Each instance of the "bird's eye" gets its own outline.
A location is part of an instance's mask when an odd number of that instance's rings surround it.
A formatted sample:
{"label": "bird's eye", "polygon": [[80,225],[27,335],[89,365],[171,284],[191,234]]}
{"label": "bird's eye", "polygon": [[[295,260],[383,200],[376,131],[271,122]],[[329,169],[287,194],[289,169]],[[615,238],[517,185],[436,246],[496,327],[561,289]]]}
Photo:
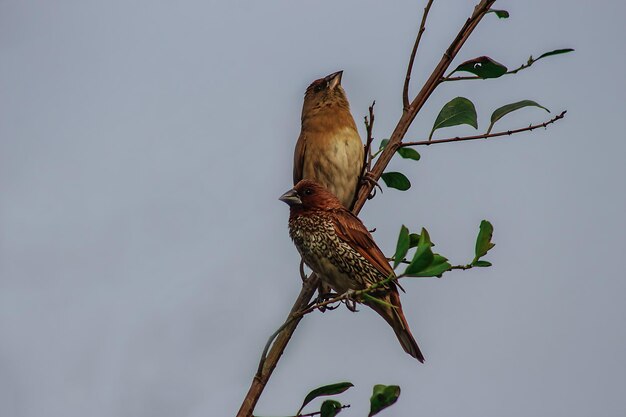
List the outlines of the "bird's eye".
{"label": "bird's eye", "polygon": [[324,89],[324,84],[322,83],[320,83],[316,85],[314,89],[316,91],[314,92],[319,92]]}
{"label": "bird's eye", "polygon": [[307,196],[312,194],[313,192],[311,188],[307,188],[304,190],[304,194],[307,195]]}

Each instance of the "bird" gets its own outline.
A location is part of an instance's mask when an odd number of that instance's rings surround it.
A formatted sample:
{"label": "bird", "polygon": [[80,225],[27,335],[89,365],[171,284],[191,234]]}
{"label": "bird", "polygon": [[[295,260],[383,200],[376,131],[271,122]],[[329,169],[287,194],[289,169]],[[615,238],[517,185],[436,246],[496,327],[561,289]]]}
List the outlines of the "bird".
{"label": "bird", "polygon": [[[289,227],[289,234],[305,263],[328,285],[339,294],[350,293],[367,288],[395,275],[384,254],[376,244],[368,230],[357,216],[347,210],[340,200],[322,185],[312,180],[302,180],[278,199],[290,206]],[[380,290],[376,289],[370,294],[385,303],[381,303],[365,298],[361,301],[382,316],[392,328],[404,350],[410,355],[423,363],[424,357],[411,333],[408,323],[403,313],[397,286],[393,281],[389,281]]]}
{"label": "bird", "polygon": [[301,118],[301,132],[294,148],[293,185],[304,179],[311,179],[319,182],[335,194],[344,206],[349,209],[354,201],[364,161],[364,147],[351,113],[349,103],[341,83],[343,71],[339,71],[324,77],[313,81],[305,92]]}

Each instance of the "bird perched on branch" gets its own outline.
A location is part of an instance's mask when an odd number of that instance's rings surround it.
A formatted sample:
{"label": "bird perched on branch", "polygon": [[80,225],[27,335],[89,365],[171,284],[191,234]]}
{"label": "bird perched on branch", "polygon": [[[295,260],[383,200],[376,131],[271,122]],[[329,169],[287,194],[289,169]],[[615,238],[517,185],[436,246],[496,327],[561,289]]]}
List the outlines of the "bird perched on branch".
{"label": "bird perched on branch", "polygon": [[338,197],[341,202],[349,210],[354,200],[364,160],[364,148],[351,113],[345,92],[341,85],[342,70],[315,81],[307,88],[304,99],[301,121],[301,132],[295,148],[293,175],[294,185],[303,179],[312,179],[322,184]]}
{"label": "bird perched on branch", "polygon": [[[376,244],[367,229],[359,219],[344,207],[338,198],[317,182],[310,180],[302,180],[292,189],[283,194],[279,199],[290,206],[289,233],[305,263],[339,294],[362,290],[395,275],[385,256]],[[362,301],[382,316],[393,329],[404,350],[410,355],[423,362],[424,358],[410,330],[403,313],[396,284],[392,280],[379,289],[374,290],[370,295],[379,300],[378,302],[366,297]]]}

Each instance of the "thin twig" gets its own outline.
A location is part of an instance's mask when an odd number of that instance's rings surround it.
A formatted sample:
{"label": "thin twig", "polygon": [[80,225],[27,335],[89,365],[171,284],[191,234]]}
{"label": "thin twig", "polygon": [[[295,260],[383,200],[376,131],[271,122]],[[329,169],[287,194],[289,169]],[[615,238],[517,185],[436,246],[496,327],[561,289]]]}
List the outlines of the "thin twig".
{"label": "thin twig", "polygon": [[272,343],[281,332],[292,322],[297,318],[302,316],[296,316],[298,317],[292,315],[269,337],[263,350],[257,371],[256,376],[260,377],[262,375],[263,367],[267,358],[267,354],[269,350]]}
{"label": "thin twig", "polygon": [[457,137],[451,138],[410,142],[405,142],[398,145],[398,148],[404,147],[415,146],[428,145],[440,143],[444,143],[464,141],[489,138],[512,135],[520,132],[531,131],[538,128],[547,128],[547,126],[561,119],[563,119],[567,111],[563,110],[560,114],[545,122],[534,125],[530,125],[527,127],[513,130],[503,131],[495,133],[477,135],[473,136]]}
{"label": "thin twig", "polygon": [[410,103],[409,102],[409,90],[410,80],[416,55],[421,39],[422,35],[425,30],[425,26],[428,14],[432,4],[434,0],[429,0],[427,4],[424,9],[420,26],[413,48],[408,65],[403,88],[403,106],[404,112],[408,112]]}
{"label": "thin twig", "polygon": [[[311,417],[322,414],[321,413],[321,411],[317,411],[315,412],[304,414],[298,414],[295,416],[288,416],[291,417]],[[343,409],[350,408],[350,405],[348,404],[344,405],[341,405],[340,409]],[[260,417],[258,416],[253,416],[256,417]]]}
{"label": "thin twig", "polygon": [[[454,265],[449,268],[449,270],[466,270],[474,268],[474,266],[470,264],[466,264],[468,265]],[[412,263],[409,261],[405,258],[399,263],[408,265]],[[388,258],[386,259],[390,262],[395,260],[392,258]],[[403,278],[402,274],[399,278]]]}
{"label": "thin twig", "polygon": [[[315,412],[304,414],[299,414],[291,417],[311,417],[322,414],[321,413],[321,411],[317,411]],[[350,405],[348,404],[346,405],[341,405],[340,409],[343,409],[350,408]]]}
{"label": "thin twig", "polygon": [[371,146],[373,142],[373,135],[374,113],[375,99],[369,107],[369,115],[364,117],[364,122],[366,129],[366,143],[364,149],[364,155],[362,168],[360,176],[360,180],[364,179],[366,174],[370,171],[371,167],[371,163],[374,156],[371,152]]}
{"label": "thin twig", "polygon": [[[536,62],[540,60],[541,58],[534,59],[531,55],[527,62],[521,65],[517,68],[513,70],[510,70],[501,75],[508,75],[515,74],[519,72],[532,66]],[[478,76],[466,76],[450,77],[454,71],[442,78],[442,82],[454,81],[473,80],[482,79],[486,79]],[[496,79],[494,78],[488,78],[491,79]]]}
{"label": "thin twig", "polygon": [[459,265],[451,266],[449,270],[466,270],[474,268],[474,266],[470,264],[466,264],[468,265]]}
{"label": "thin twig", "polygon": [[[296,417],[310,417],[318,415],[322,414],[321,413],[321,411],[318,411],[316,412],[311,413],[307,414],[303,414]],[[349,403],[348,405],[343,405],[339,408],[343,409],[348,408],[350,407]]]}

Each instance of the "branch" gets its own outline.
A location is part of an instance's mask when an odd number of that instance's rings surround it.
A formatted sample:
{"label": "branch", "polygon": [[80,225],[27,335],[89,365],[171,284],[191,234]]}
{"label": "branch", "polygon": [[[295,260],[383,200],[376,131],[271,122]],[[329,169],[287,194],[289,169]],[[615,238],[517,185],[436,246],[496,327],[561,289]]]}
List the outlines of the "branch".
{"label": "branch", "polygon": [[[374,181],[379,179],[392,158],[414,119],[432,93],[439,84],[443,75],[461,48],[495,0],[481,0],[476,6],[471,16],[465,23],[418,94],[403,113],[391,137],[388,145],[378,159],[370,174],[373,181],[362,182],[358,192],[358,197],[353,207],[352,212],[357,215],[369,196],[374,186]],[[261,372],[256,375],[236,417],[250,417],[259,398],[264,388],[302,317],[298,317],[284,327],[272,345],[263,364]],[[313,297],[320,278],[316,274],[312,274],[310,278],[304,283],[302,289],[291,310],[290,315],[305,308]]]}
{"label": "branch", "polygon": [[470,140],[490,138],[503,136],[507,136],[527,131],[531,131],[538,128],[547,128],[547,126],[559,120],[564,118],[567,111],[565,110],[553,118],[545,122],[534,125],[530,125],[527,127],[513,130],[503,131],[495,133],[477,135],[473,136],[458,137],[433,140],[427,140],[411,142],[399,143],[398,148],[413,146],[429,145],[439,143],[444,143],[466,141]]}
{"label": "branch", "polygon": [[[282,354],[302,317],[298,317],[287,323],[279,334],[269,350],[262,366],[257,372],[254,377],[250,388],[237,414],[237,417],[250,417],[262,392],[278,362]],[[319,277],[313,273],[303,284],[301,291],[294,303],[290,312],[289,317],[308,305],[318,287]]]}
{"label": "branch", "polygon": [[414,62],[416,55],[421,39],[422,35],[425,30],[425,25],[429,11],[434,0],[429,0],[427,4],[424,9],[420,26],[413,48],[410,58],[405,79],[403,90],[403,111],[408,113],[409,107],[409,86]]}
{"label": "branch", "polygon": [[[450,45],[422,88],[401,117],[389,140],[388,144],[382,152],[370,173],[370,177],[374,180],[378,180],[393,157],[412,122],[427,100],[440,83],[442,77],[461,48],[483,17],[496,0],[481,0],[476,6],[472,15],[466,22]],[[374,186],[374,182],[368,181],[362,183],[358,193],[358,197],[353,207],[353,213],[357,214],[364,205]]]}

